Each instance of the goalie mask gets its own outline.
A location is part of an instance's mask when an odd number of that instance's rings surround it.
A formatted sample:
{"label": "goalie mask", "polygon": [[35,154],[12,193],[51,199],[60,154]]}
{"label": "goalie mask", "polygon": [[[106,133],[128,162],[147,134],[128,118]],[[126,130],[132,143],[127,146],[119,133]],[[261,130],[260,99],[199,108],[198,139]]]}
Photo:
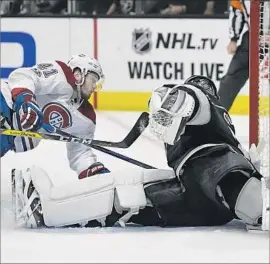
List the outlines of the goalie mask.
{"label": "goalie mask", "polygon": [[77,89],[76,93],[74,94],[73,99],[80,100],[83,96],[85,100],[90,98],[92,92],[100,90],[104,81],[104,77],[100,63],[96,59],[89,57],[84,54],[81,54],[72,56],[70,60],[68,61],[68,65],[71,69],[74,75],[76,81]]}
{"label": "goalie mask", "polygon": [[189,119],[192,114],[195,107],[195,101],[193,97],[186,92],[180,89],[179,85],[165,85],[153,91],[149,104],[150,115],[149,116],[149,126],[150,132],[165,143],[173,145],[179,140],[184,131],[185,126]]}
{"label": "goalie mask", "polygon": [[185,84],[191,84],[204,91],[208,94],[209,94],[219,100],[219,95],[218,97],[217,89],[213,81],[207,77],[206,76],[194,75],[190,77],[185,81]]}

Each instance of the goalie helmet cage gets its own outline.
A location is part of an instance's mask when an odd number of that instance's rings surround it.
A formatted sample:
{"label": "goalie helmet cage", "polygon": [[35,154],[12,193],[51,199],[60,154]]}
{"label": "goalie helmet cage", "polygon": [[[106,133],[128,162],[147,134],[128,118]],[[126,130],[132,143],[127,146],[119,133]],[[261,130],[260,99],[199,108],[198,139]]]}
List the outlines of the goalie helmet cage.
{"label": "goalie helmet cage", "polygon": [[270,139],[269,130],[269,101],[270,79],[269,47],[270,43],[270,4],[269,0],[251,0],[250,5],[250,35],[249,76],[249,85],[250,89],[249,96],[249,140],[250,146],[253,142],[257,145],[262,140],[266,143],[261,155],[261,160],[262,166],[261,171],[265,176],[269,176],[269,137]]}

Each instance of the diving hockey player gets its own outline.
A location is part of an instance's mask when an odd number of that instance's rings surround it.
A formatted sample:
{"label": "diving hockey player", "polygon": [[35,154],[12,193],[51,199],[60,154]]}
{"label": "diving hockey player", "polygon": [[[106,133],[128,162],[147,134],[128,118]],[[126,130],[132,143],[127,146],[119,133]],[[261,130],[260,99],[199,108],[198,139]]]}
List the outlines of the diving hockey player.
{"label": "diving hockey player", "polygon": [[[10,74],[7,82],[2,85],[0,95],[1,105],[0,111],[1,121],[1,128],[34,131],[41,129],[53,132],[52,126],[76,136],[83,138],[93,138],[95,129],[96,117],[93,107],[88,100],[95,89],[100,88],[104,77],[100,64],[96,59],[89,57],[84,54],[80,54],[71,57],[67,65],[61,61],[52,61],[40,63],[30,68],[21,68],[17,69]],[[76,143],[67,143],[67,150],[70,167],[77,172],[79,178],[84,178],[94,173],[109,172],[102,163],[98,162],[90,147]],[[39,140],[25,137],[14,137],[3,135],[1,137],[1,157],[10,150],[17,152],[22,152],[33,149],[39,142]]]}
{"label": "diving hockey player", "polygon": [[202,76],[191,76],[184,84],[170,85],[164,85],[154,90],[149,104],[150,112],[149,128],[152,133],[165,143],[168,164],[173,170],[147,169],[135,170],[117,171],[101,175],[97,175],[60,186],[54,186],[46,172],[38,167],[32,167],[25,171],[19,170],[13,170],[13,196],[16,218],[19,225],[30,227],[44,226],[53,227],[67,226],[77,224],[84,226],[111,226],[118,223],[122,226],[130,222],[143,225],[170,226],[202,226],[223,225],[234,219],[239,219],[251,227],[269,230],[269,186],[266,186],[266,180],[259,172],[259,158],[256,147],[252,147],[249,153],[245,152],[234,135],[234,127],[226,110],[220,106],[215,84],[209,79]]}

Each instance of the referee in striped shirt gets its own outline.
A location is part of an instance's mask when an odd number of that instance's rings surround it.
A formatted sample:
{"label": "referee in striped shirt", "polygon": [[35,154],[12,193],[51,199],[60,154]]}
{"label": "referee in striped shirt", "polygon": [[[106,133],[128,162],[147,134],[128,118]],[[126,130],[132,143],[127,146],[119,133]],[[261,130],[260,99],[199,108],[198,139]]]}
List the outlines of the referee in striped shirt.
{"label": "referee in striped shirt", "polygon": [[[230,36],[230,41],[227,47],[227,52],[233,56],[229,66],[228,70],[225,76],[221,79],[218,93],[220,97],[221,105],[229,111],[236,97],[241,89],[245,84],[249,77],[249,21],[250,1],[246,0],[233,0],[231,1],[229,18],[230,26],[229,32]],[[237,42],[240,38],[243,33],[240,45],[237,47]]]}

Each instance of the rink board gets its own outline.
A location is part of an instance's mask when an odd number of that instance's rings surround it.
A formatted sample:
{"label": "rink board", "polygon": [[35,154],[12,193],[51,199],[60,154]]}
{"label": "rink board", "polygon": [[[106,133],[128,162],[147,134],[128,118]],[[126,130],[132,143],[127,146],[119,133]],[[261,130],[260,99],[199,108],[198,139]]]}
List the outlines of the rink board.
{"label": "rink board", "polygon": [[[103,91],[98,93],[92,100],[95,107],[100,110],[142,111],[147,109],[147,103],[152,90],[166,83],[182,83],[193,74],[207,76],[212,79],[218,89],[221,78],[225,75],[232,56],[227,54],[226,47],[229,40],[228,19],[209,19],[171,18],[167,19],[157,18],[148,19],[144,18],[77,18],[31,17],[11,18],[3,17],[1,21],[1,78],[4,82],[13,70],[19,67],[30,67],[37,63],[55,59],[67,62],[72,54],[85,53],[95,57],[100,61],[106,78],[103,87]],[[248,103],[249,89],[248,81],[239,94],[231,111],[232,114],[247,115],[249,107]],[[265,100],[269,105],[269,83],[266,87]]]}
{"label": "rink board", "polygon": [[[151,96],[151,92],[98,92],[96,98],[96,105],[97,109],[102,110],[136,111],[148,111],[148,101]],[[239,95],[236,99],[230,111],[230,114],[235,115],[249,115],[249,95]],[[269,105],[269,97],[266,96],[261,98],[262,102],[262,105]],[[266,113],[269,117],[269,107]],[[93,100],[90,101],[93,103]]]}

